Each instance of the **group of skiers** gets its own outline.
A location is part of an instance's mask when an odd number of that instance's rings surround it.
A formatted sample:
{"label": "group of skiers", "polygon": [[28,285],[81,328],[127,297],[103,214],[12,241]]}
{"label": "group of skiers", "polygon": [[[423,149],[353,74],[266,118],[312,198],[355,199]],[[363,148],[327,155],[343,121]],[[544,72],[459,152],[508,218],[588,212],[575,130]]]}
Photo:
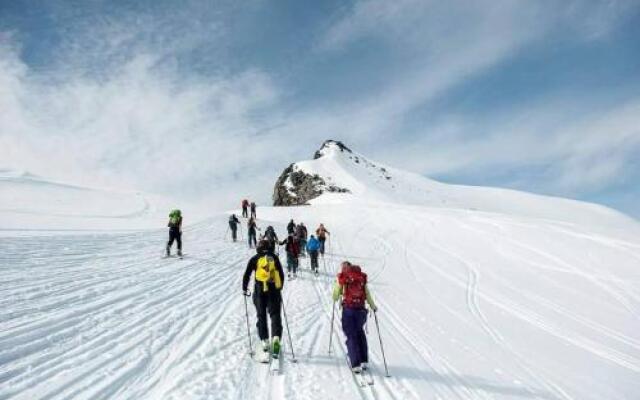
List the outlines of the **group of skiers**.
{"label": "group of skiers", "polygon": [[279,241],[273,227],[269,225],[261,239],[267,240],[270,250],[275,251],[275,245],[284,246],[287,258],[287,272],[288,278],[293,279],[297,278],[297,273],[299,266],[299,261],[300,257],[305,257],[309,254],[311,270],[318,276],[319,272],[318,258],[319,254],[324,256],[324,244],[329,233],[322,223],[316,230],[316,235],[309,235],[307,228],[303,222],[296,224],[292,218],[287,226],[287,236],[284,240]]}
{"label": "group of skiers", "polygon": [[[256,233],[259,229],[256,224],[255,203],[242,200],[243,217],[248,218],[247,222],[249,247],[256,246],[256,254],[248,261],[242,282],[242,291],[245,296],[251,297],[256,310],[258,335],[260,339],[260,350],[274,358],[279,356],[283,326],[281,317],[282,303],[282,291],[286,277],[276,250],[276,245],[284,246],[287,257],[287,278],[296,279],[300,256],[308,253],[312,270],[317,277],[319,273],[318,256],[325,254],[325,245],[330,233],[322,223],[316,230],[314,235],[309,235],[304,223],[296,224],[292,218],[287,225],[287,238],[280,242],[273,226],[268,226],[258,242]],[[332,294],[334,304],[339,301],[342,311],[341,321],[346,340],[349,362],[353,372],[358,375],[367,369],[368,355],[367,339],[364,329],[368,314],[366,303],[374,313],[378,311],[367,284],[367,276],[358,266],[344,260],[341,265],[341,270],[337,275]],[[178,256],[182,258],[182,212],[176,208],[169,213],[169,240],[166,246],[166,257],[170,256],[173,241],[177,242]],[[237,231],[240,221],[233,213],[228,220],[233,240],[237,241]],[[253,292],[249,292],[249,282],[254,274],[254,283]],[[251,210],[251,218],[246,214],[249,206]],[[269,315],[270,329],[267,319]]]}
{"label": "group of skiers", "polygon": [[[282,292],[285,280],[284,272],[278,256],[274,251],[268,240],[263,237],[257,245],[257,254],[250,259],[244,273],[242,283],[242,291],[245,296],[252,297],[257,316],[257,328],[260,341],[259,350],[264,353],[271,353],[273,357],[277,358],[281,348],[282,326],[281,310],[282,306]],[[358,374],[368,368],[368,347],[366,335],[364,329],[368,314],[367,303],[371,311],[377,312],[377,308],[374,302],[367,284],[367,276],[359,266],[344,261],[341,265],[341,270],[337,275],[332,294],[333,302],[339,302],[342,309],[341,323],[346,340],[349,362],[353,372]],[[253,273],[254,283],[253,292],[249,291],[249,283]],[[269,315],[270,329],[267,319]]]}

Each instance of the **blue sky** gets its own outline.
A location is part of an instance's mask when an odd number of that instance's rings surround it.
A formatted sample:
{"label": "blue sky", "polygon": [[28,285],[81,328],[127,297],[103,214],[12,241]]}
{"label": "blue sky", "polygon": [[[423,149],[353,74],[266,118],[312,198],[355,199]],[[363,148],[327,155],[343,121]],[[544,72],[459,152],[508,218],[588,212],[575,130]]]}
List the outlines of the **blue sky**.
{"label": "blue sky", "polygon": [[337,138],[371,158],[448,182],[505,187],[599,202],[640,218],[640,3],[636,1],[451,1],[383,0],[303,2],[297,1],[0,1],[0,145],[9,152],[0,166],[24,169],[55,177],[117,185],[194,198],[208,198],[225,208],[246,194],[267,203],[276,177],[289,162],[309,158],[324,139]]}

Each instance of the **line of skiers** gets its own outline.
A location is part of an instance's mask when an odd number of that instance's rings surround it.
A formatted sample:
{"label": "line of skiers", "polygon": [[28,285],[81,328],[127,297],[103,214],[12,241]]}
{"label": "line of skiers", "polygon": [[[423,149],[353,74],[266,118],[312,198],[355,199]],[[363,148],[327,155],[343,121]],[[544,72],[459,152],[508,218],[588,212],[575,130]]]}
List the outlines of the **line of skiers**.
{"label": "line of skiers", "polygon": [[[251,297],[256,310],[260,351],[264,353],[271,353],[276,359],[281,348],[282,326],[281,310],[282,306],[282,292],[285,280],[283,269],[278,256],[273,250],[273,245],[264,237],[257,246],[257,253],[248,262],[242,279],[242,292],[244,296]],[[368,368],[368,347],[366,334],[364,328],[370,310],[374,313],[378,311],[368,286],[367,276],[359,266],[344,260],[341,264],[341,271],[337,274],[332,294],[334,305],[337,301],[342,309],[341,322],[346,341],[349,362],[353,372],[357,374]],[[254,281],[253,292],[249,291],[250,276],[254,274]],[[267,319],[269,315],[270,329]]]}
{"label": "line of skiers", "polygon": [[[285,246],[287,257],[287,277],[293,280],[297,275],[299,256],[306,250],[310,257],[312,271],[318,276],[318,254],[324,257],[326,240],[330,233],[322,223],[316,230],[317,237],[311,234],[307,241],[308,232],[304,223],[296,224],[292,218],[287,226],[287,238],[280,242],[273,227],[268,226],[259,243],[256,243],[256,230],[260,230],[255,223],[255,203],[252,203],[252,216],[248,221],[249,247],[253,243],[256,248],[256,254],[248,261],[242,282],[242,291],[245,296],[252,296],[257,316],[257,328],[262,352],[270,352],[276,359],[281,348],[282,326],[281,312],[282,306],[282,291],[285,281],[284,272],[276,250],[276,244]],[[350,365],[354,373],[358,374],[367,369],[368,359],[368,346],[364,328],[368,314],[366,303],[374,314],[377,310],[367,283],[367,276],[360,267],[344,261],[338,274],[333,289],[332,297],[334,304],[338,301],[342,310],[341,322],[346,341]],[[177,242],[178,256],[182,258],[182,228],[183,218],[180,209],[173,209],[169,215],[169,240],[166,246],[166,256],[169,257],[173,241]],[[241,222],[233,213],[228,220],[233,239],[237,241],[237,229]],[[252,273],[254,277],[254,286],[253,295],[248,289],[249,283]],[[267,313],[271,324],[271,330],[268,326]]]}

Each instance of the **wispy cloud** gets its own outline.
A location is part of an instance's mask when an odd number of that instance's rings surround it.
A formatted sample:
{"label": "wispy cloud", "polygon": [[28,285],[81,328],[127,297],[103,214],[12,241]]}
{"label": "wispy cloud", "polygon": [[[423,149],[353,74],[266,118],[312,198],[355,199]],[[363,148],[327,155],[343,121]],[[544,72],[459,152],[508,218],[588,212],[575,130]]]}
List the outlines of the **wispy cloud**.
{"label": "wispy cloud", "polygon": [[[243,171],[267,161],[269,157],[260,148],[261,138],[252,135],[263,128],[254,116],[273,105],[278,97],[278,91],[264,73],[252,69],[224,78],[182,78],[177,71],[162,69],[155,55],[139,54],[131,57],[119,66],[119,71],[99,79],[78,75],[66,76],[63,82],[52,83],[33,73],[19,58],[17,48],[6,43],[0,50],[0,82],[2,87],[0,125],[0,136],[3,148],[10,149],[2,162],[12,166],[23,166],[36,172],[93,182],[97,174],[105,182],[162,191],[180,190],[186,193],[207,193],[206,188],[198,188],[194,183],[230,183],[234,172]],[[248,160],[251,165],[242,165]]]}
{"label": "wispy cloud", "polygon": [[509,109],[507,113],[495,115],[480,126],[474,125],[473,120],[458,116],[451,121],[446,120],[427,128],[436,132],[445,130],[445,134],[419,138],[409,145],[397,145],[398,154],[403,154],[396,162],[412,163],[409,168],[431,175],[460,173],[470,175],[500,175],[496,171],[525,171],[537,170],[536,178],[523,183],[529,187],[544,188],[545,192],[572,196],[578,193],[594,193],[610,185],[618,184],[638,172],[627,168],[632,162],[640,150],[640,99],[608,109],[580,109],[569,112],[574,105],[546,99],[542,103],[516,109]]}

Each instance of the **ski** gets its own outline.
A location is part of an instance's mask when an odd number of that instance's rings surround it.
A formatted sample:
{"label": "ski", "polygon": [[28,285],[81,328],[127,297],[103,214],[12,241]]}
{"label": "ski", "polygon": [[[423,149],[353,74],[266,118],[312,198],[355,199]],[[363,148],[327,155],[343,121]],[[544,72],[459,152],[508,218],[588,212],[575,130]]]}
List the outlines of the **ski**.
{"label": "ski", "polygon": [[255,358],[256,362],[263,364],[269,364],[271,360],[271,356],[269,351],[265,351],[261,348],[258,348],[258,351],[256,351]]}
{"label": "ski", "polygon": [[368,386],[369,385],[374,385],[374,379],[370,369],[371,368],[363,369],[363,370],[361,374],[365,380]]}
{"label": "ski", "polygon": [[366,378],[363,376],[363,372],[356,372],[352,369],[350,361],[347,354],[345,354],[345,359],[347,366],[351,372],[356,383],[361,387],[368,387],[369,385],[367,382]]}
{"label": "ski", "polygon": [[283,349],[282,344],[279,349],[278,353],[272,352],[270,354],[270,374],[273,375],[279,375],[281,368],[283,360]]}
{"label": "ski", "polygon": [[277,355],[271,355],[271,360],[269,369],[271,375],[279,375],[280,371],[281,371],[282,357]]}
{"label": "ski", "polygon": [[367,381],[362,372],[358,373],[357,373],[352,370],[352,373],[355,379],[359,386],[364,387],[368,387],[369,385],[367,382]]}

